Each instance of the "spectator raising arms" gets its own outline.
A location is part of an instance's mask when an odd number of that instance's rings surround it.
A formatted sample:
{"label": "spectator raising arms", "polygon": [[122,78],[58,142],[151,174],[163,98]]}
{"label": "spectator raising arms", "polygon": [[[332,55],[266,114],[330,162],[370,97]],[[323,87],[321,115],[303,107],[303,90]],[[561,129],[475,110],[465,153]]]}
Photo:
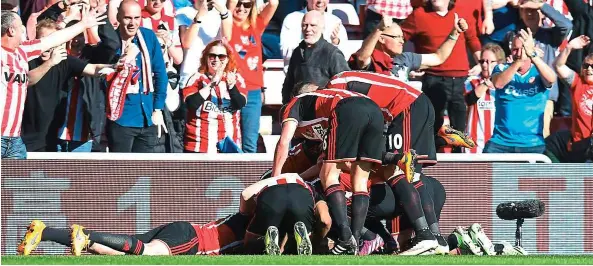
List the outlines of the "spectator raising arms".
{"label": "spectator raising arms", "polygon": [[494,128],[495,108],[495,98],[494,100],[495,89],[491,81],[491,75],[496,65],[504,63],[505,59],[505,54],[502,48],[496,44],[492,43],[488,43],[482,47],[481,57],[479,61],[482,70],[479,75],[469,77],[466,83],[466,89],[465,100],[468,107],[466,134],[475,141],[476,146],[472,148],[463,148],[464,153],[481,153],[485,145],[491,137]]}
{"label": "spectator raising arms", "polygon": [[17,158],[22,159],[26,158],[26,148],[20,136],[21,126],[24,107],[25,97],[29,83],[28,70],[28,62],[40,56],[42,52],[66,42],[81,33],[85,30],[94,26],[104,24],[106,22],[97,22],[104,18],[92,12],[84,12],[82,15],[82,20],[68,29],[55,32],[49,36],[41,39],[23,42],[23,37],[25,34],[23,24],[17,13],[10,11],[2,11],[1,14],[2,71],[5,78],[2,79],[0,87],[0,106],[2,106],[2,118],[1,129],[2,143],[1,158]]}
{"label": "spectator raising arms", "polygon": [[243,141],[243,151],[247,153],[253,153],[257,152],[257,144],[259,136],[259,132],[262,103],[263,74],[262,57],[262,47],[261,38],[264,31],[273,16],[278,4],[278,0],[270,0],[263,9],[259,13],[254,0],[229,0],[227,5],[233,17],[233,21],[232,32],[223,32],[225,37],[230,41],[231,48],[234,49],[235,54],[239,71],[245,76],[247,96],[247,103],[241,111],[242,114],[241,125]]}
{"label": "spectator raising arms", "polygon": [[386,74],[390,74],[396,76],[400,81],[408,82],[410,72],[440,65],[448,59],[458,39],[459,35],[469,28],[464,19],[455,14],[455,19],[451,30],[449,36],[434,53],[426,54],[419,54],[407,52],[403,52],[404,38],[403,33],[399,25],[395,24],[392,18],[387,16],[383,17],[376,29],[364,40],[361,48],[355,53],[351,57],[348,62],[351,69],[356,70],[363,70]]}
{"label": "spectator raising arms", "polygon": [[579,163],[589,160],[593,160],[593,144],[591,140],[593,133],[593,52],[584,59],[579,74],[572,70],[566,65],[567,58],[571,51],[581,50],[590,45],[590,37],[582,35],[570,41],[565,49],[561,52],[556,61],[555,66],[558,76],[570,86],[572,97],[572,127],[570,133],[566,132],[557,132],[546,139],[546,153],[554,162]]}
{"label": "spectator raising arms", "polygon": [[[217,0],[213,1],[201,0],[195,0],[193,7],[186,7],[179,10],[176,17],[180,26],[179,30],[182,46],[185,52],[185,57],[180,69],[180,79],[179,86],[182,88],[186,86],[188,78],[194,75],[199,67],[200,57],[205,46],[212,41],[213,41],[222,28],[223,32],[223,36],[230,36],[232,28],[233,21],[227,8],[224,4],[226,0]],[[221,28],[221,23],[224,24]]]}
{"label": "spectator raising arms", "polygon": [[527,31],[522,30],[513,38],[511,50],[514,62],[499,65],[495,67],[492,76],[492,83],[497,90],[495,95],[496,113],[494,131],[492,137],[485,146],[483,153],[543,153],[545,149],[543,133],[544,109],[549,96],[550,89],[557,78],[554,72],[538,55],[535,49],[535,44],[529,27]]}
{"label": "spectator raising arms", "polygon": [[414,42],[415,52],[423,54],[434,53],[447,38],[459,38],[449,58],[441,65],[427,69],[424,76],[422,90],[430,99],[434,106],[435,112],[435,133],[440,130],[444,120],[445,109],[446,107],[452,127],[458,130],[465,131],[466,107],[463,95],[465,91],[464,83],[469,73],[469,63],[467,53],[468,46],[477,62],[479,58],[481,45],[477,37],[476,26],[469,23],[467,31],[457,37],[449,35],[450,27],[455,19],[455,12],[463,10],[459,15],[463,17],[466,13],[461,7],[465,4],[461,2],[456,5],[456,0],[432,0],[425,3],[425,6],[415,9],[412,13],[401,25],[403,33],[405,39]]}
{"label": "spectator raising arms", "polygon": [[246,96],[240,92],[245,91],[245,80],[237,71],[235,56],[229,46],[221,41],[214,41],[206,46],[201,57],[200,67],[197,73],[189,81],[190,86],[183,89],[184,99],[187,106],[187,119],[184,146],[186,152],[217,153],[217,143],[229,138],[240,147],[241,141],[240,114],[239,110],[246,105]]}

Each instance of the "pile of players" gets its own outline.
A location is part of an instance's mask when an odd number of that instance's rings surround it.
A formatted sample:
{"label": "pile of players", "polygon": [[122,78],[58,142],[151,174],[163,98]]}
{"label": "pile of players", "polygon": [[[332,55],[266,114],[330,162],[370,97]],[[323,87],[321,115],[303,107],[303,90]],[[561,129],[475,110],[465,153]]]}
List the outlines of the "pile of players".
{"label": "pile of players", "polygon": [[[524,250],[506,243],[493,245],[478,224],[465,228],[459,227],[447,237],[440,234],[439,217],[446,198],[445,190],[439,181],[422,173],[422,167],[436,163],[434,110],[429,100],[422,92],[391,76],[369,72],[347,71],[336,75],[323,89],[308,83],[299,85],[292,100],[281,109],[282,132],[275,153],[272,169],[262,176],[262,180],[248,187],[243,191],[238,212],[225,218],[203,225],[186,222],[175,222],[159,226],[144,234],[134,235],[112,234],[88,230],[79,225],[72,225],[70,229],[48,228],[39,220],[32,221],[18,249],[18,254],[29,255],[41,241],[51,241],[71,247],[72,254],[80,255],[83,250],[93,253],[110,255],[127,254],[143,255],[290,254],[332,254],[367,255],[375,253],[407,255],[458,254],[492,255],[499,254],[525,254]],[[446,127],[438,131],[437,137],[444,138],[450,144],[469,147],[474,145],[473,141],[459,131]],[[389,232],[382,221],[393,223]]]}

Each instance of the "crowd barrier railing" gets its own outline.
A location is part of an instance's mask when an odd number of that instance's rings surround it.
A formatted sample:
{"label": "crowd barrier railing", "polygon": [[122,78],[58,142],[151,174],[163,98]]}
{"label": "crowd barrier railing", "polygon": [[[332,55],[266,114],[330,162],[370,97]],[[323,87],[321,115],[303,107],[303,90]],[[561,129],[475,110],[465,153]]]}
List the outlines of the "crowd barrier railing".
{"label": "crowd barrier railing", "polygon": [[[160,154],[132,153],[60,153],[32,152],[27,155],[27,159],[41,159],[45,160],[64,159],[91,160],[151,160],[174,161],[271,161],[273,160],[273,154],[269,153],[247,154],[199,154],[177,153]],[[436,159],[440,162],[517,162],[540,163],[551,163],[551,161],[547,156],[540,154],[519,153],[515,154],[464,154],[438,153]]]}

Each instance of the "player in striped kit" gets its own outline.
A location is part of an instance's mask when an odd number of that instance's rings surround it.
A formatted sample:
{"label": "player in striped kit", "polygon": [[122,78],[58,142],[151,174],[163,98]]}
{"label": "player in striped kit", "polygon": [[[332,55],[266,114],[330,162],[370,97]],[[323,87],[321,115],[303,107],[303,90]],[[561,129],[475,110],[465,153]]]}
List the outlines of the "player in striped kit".
{"label": "player in striped kit", "polygon": [[467,113],[466,134],[475,141],[476,145],[472,148],[461,148],[466,153],[481,153],[486,143],[492,135],[494,127],[495,110],[494,97],[495,90],[490,79],[492,71],[496,65],[504,62],[505,58],[504,50],[496,44],[492,43],[488,43],[482,47],[481,59],[479,61],[482,70],[479,75],[467,78],[466,84],[466,93],[465,98],[468,108]]}
{"label": "player in striped kit", "polygon": [[296,253],[300,255],[311,255],[313,249],[309,234],[312,230],[318,213],[317,209],[320,203],[324,205],[324,210],[328,210],[324,202],[320,202],[321,197],[312,185],[306,182],[297,173],[285,173],[280,175],[261,180],[243,190],[241,196],[240,213],[245,216],[253,216],[245,235],[245,244],[250,245],[248,241],[253,240],[261,236],[265,236],[265,254],[279,255],[281,251],[280,239],[293,234],[296,244]]}
{"label": "player in striped kit", "polygon": [[104,19],[93,12],[89,13],[84,12],[80,22],[66,30],[58,31],[45,38],[23,42],[25,32],[23,24],[17,13],[10,11],[2,11],[1,17],[2,23],[2,68],[3,76],[0,87],[0,104],[2,108],[2,123],[1,127],[2,139],[2,158],[26,158],[26,148],[20,136],[21,126],[27,87],[32,84],[30,79],[36,82],[46,73],[39,74],[34,71],[29,72],[28,62],[40,56],[42,52],[66,42],[85,30],[104,23],[99,21]]}
{"label": "player in striped kit", "polygon": [[237,71],[235,60],[228,45],[219,40],[212,42],[205,47],[202,57],[199,72],[190,78],[188,85],[183,91],[183,97],[187,107],[187,117],[184,149],[189,152],[210,153],[216,153],[218,143],[228,137],[239,147],[241,146],[240,110],[246,103],[245,95],[240,91],[245,90],[245,81]]}
{"label": "player in striped kit", "polygon": [[[369,198],[366,183],[371,169],[374,165],[382,163],[383,141],[382,131],[384,118],[378,106],[369,98],[359,93],[342,90],[327,89],[301,94],[292,99],[282,110],[282,133],[275,151],[272,175],[276,176],[280,174],[288,156],[289,146],[293,138],[305,138],[313,140],[323,141],[323,149],[326,155],[322,164],[320,178],[324,188],[333,218],[340,232],[338,243],[331,251],[335,254],[357,254],[357,244],[367,211]],[[338,180],[340,168],[345,167],[345,162],[351,162],[352,177],[354,187],[352,225],[348,225],[347,212],[343,189],[341,189]],[[307,85],[299,89],[308,89]]]}
{"label": "player in striped kit", "polygon": [[73,224],[70,229],[47,227],[41,220],[33,220],[28,227],[28,230],[17,249],[17,254],[28,256],[37,248],[41,241],[50,241],[70,247],[73,255],[80,256],[84,249],[92,253],[106,255],[221,255],[225,250],[241,244],[249,219],[238,213],[236,213],[203,225],[182,221],[173,222],[161,225],[143,234],[130,235],[124,234],[114,234],[89,230],[78,224]]}

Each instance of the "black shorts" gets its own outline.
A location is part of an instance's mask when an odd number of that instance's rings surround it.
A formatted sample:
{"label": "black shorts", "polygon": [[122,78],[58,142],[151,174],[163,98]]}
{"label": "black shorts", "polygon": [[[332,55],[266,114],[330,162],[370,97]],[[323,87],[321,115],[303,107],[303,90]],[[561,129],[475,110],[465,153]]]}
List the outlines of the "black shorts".
{"label": "black shorts", "polygon": [[387,151],[401,153],[414,149],[420,155],[428,155],[429,164],[416,164],[416,172],[420,172],[423,165],[427,165],[435,164],[437,159],[436,155],[434,131],[434,123],[435,115],[433,106],[428,97],[424,94],[420,94],[418,98],[407,108],[403,112],[396,116],[387,129],[386,133],[385,144]]}
{"label": "black shorts", "polygon": [[258,235],[264,235],[268,227],[273,226],[278,228],[281,235],[285,233],[291,234],[295,223],[299,221],[303,222],[309,232],[311,232],[314,220],[314,205],[313,198],[310,191],[301,185],[297,184],[274,185],[265,189],[258,195],[255,213],[247,229],[248,232]]}
{"label": "black shorts", "polygon": [[163,242],[167,245],[171,255],[195,255],[198,250],[198,238],[195,230],[191,224],[187,222],[172,222],[174,223],[165,224],[151,230],[143,234],[134,235],[134,237],[145,243],[149,243],[153,240],[159,240]]}
{"label": "black shorts", "polygon": [[572,136],[570,131],[560,131],[552,134],[545,139],[546,145],[546,154],[555,156],[561,163],[584,163],[589,159],[593,160],[590,155],[587,155],[587,151],[591,145],[591,137],[572,143]]}
{"label": "black shorts", "polygon": [[373,101],[365,97],[351,97],[340,101],[337,105],[332,115],[329,119],[329,125],[323,146],[326,156],[326,161],[331,162],[358,161],[368,161],[377,163],[381,163],[383,150],[383,138],[382,133],[384,125],[384,119],[380,109]]}

